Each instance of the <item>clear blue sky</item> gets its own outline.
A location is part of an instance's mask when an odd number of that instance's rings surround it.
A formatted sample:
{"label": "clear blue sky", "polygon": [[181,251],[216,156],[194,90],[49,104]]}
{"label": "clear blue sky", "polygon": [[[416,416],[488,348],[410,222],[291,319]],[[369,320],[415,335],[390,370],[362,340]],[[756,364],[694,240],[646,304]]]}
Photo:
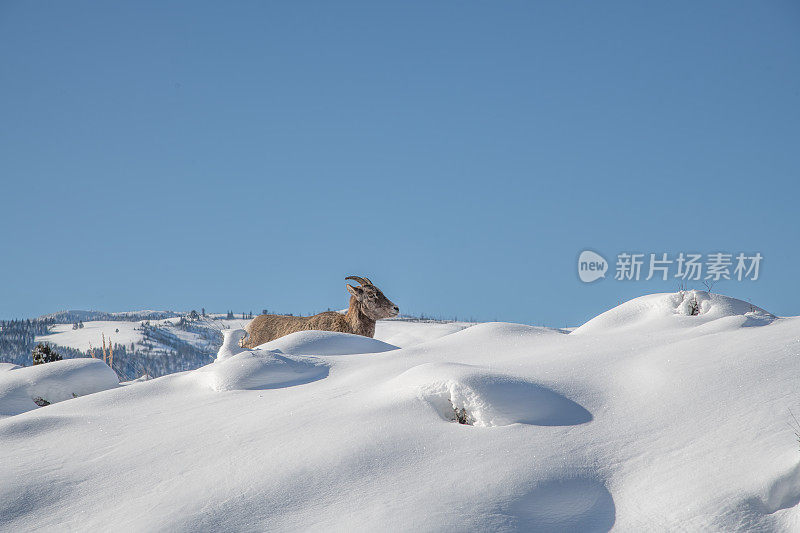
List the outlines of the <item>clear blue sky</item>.
{"label": "clear blue sky", "polygon": [[577,324],[626,299],[649,292],[675,290],[679,282],[579,282],[576,270],[577,253],[588,247],[613,260],[617,252],[761,252],[764,258],[759,282],[722,282],[715,289],[784,315],[800,315],[798,184],[800,169],[800,4],[794,1],[644,2],[5,2],[0,3],[0,220],[2,227],[0,318],[33,316],[62,309],[195,309],[308,313],[346,306],[344,275],[367,274],[407,313],[555,325]]}

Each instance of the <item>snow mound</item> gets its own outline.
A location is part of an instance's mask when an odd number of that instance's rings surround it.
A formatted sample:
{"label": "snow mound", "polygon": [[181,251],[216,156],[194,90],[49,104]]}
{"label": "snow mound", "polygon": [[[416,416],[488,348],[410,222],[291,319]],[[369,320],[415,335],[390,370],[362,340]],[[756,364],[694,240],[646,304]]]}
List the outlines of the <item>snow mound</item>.
{"label": "snow mound", "polygon": [[337,355],[379,353],[398,349],[398,347],[376,339],[352,334],[326,331],[310,330],[293,333],[258,346],[259,349],[278,350],[283,354],[306,355]]}
{"label": "snow mound", "polygon": [[567,337],[563,331],[545,327],[541,327],[512,323],[489,322],[487,323],[480,323],[445,336],[422,343],[416,346],[436,350],[443,349],[448,351],[455,350],[467,350],[471,351],[475,349],[497,350],[498,344],[505,347],[526,343],[533,343],[562,340]]}
{"label": "snow mound", "polygon": [[396,346],[404,348],[446,336],[472,326],[469,322],[436,322],[416,321],[400,319],[388,319],[386,320],[379,320],[376,324],[375,338]]}
{"label": "snow mound", "polygon": [[481,427],[505,426],[517,423],[544,426],[561,426],[582,424],[592,420],[592,415],[581,406],[558,393],[538,384],[516,377],[491,371],[477,366],[452,363],[424,363],[408,370],[396,378],[395,384],[403,390],[414,392],[417,397],[429,403],[443,419]]}
{"label": "snow mound", "polygon": [[615,331],[640,328],[647,329],[673,329],[677,327],[692,327],[709,324],[715,321],[722,321],[721,325],[729,327],[738,327],[757,326],[769,324],[777,318],[765,310],[744,301],[718,294],[713,294],[703,291],[692,290],[675,293],[661,293],[643,296],[633,299],[595,317],[573,331],[572,335],[578,335],[590,332],[594,334]]}
{"label": "snow mound", "polygon": [[248,350],[235,354],[194,371],[189,374],[216,391],[271,389],[288,387],[313,382],[327,377],[329,370],[328,366],[312,358],[303,358],[283,355],[276,351],[262,350]]}
{"label": "snow mound", "polygon": [[34,400],[54,403],[116,387],[120,385],[116,373],[99,359],[70,359],[47,363],[30,367],[18,367],[0,373],[0,417],[11,416],[35,409],[39,406]]}
{"label": "snow mound", "polygon": [[[796,464],[766,485],[765,490],[757,491],[761,493],[745,498],[732,508],[732,514],[736,517],[741,530],[764,531],[777,531],[781,528],[778,525],[781,515],[797,515],[797,508],[800,503],[800,464]],[[795,519],[793,524],[797,524]]]}
{"label": "snow mound", "polygon": [[[481,324],[440,337],[438,325],[425,342],[379,355],[307,356],[260,350],[238,352],[203,368],[117,388],[0,420],[0,531],[212,530],[249,531],[601,531],[797,531],[800,520],[800,458],[792,425],[799,401],[795,391],[800,380],[800,317],[775,319],[736,300],[697,293],[644,298],[618,308],[577,335],[511,324]],[[0,409],[36,409],[26,388],[9,391],[7,381],[30,371],[49,371],[64,363],[50,363],[33,369],[0,367]],[[426,338],[424,323],[392,326]]]}
{"label": "snow mound", "polygon": [[771,514],[786,509],[797,506],[800,502],[800,463],[785,474],[777,479],[770,487],[762,502],[764,514]]}
{"label": "snow mound", "polygon": [[495,322],[487,322],[478,324],[453,334],[449,339],[469,339],[479,340],[483,342],[493,342],[499,339],[508,340],[520,340],[547,335],[557,336],[564,335],[563,331],[550,328],[513,323]]}
{"label": "snow mound", "polygon": [[229,358],[246,350],[240,346],[241,341],[248,335],[244,329],[232,329],[222,331],[223,337],[223,342],[218,351],[216,360],[219,361]]}
{"label": "snow mound", "polygon": [[577,478],[557,478],[541,483],[529,493],[512,504],[511,509],[517,520],[517,528],[524,531],[561,531],[608,532],[615,523],[615,506],[611,495],[602,482],[591,478]]}

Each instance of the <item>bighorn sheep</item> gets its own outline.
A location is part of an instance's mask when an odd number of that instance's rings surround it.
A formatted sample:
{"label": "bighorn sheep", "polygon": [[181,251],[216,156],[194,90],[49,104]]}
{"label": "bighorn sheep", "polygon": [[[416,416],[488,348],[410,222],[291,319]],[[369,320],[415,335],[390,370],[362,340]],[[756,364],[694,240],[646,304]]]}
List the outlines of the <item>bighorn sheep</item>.
{"label": "bighorn sheep", "polygon": [[345,280],[353,280],[359,283],[358,287],[346,283],[346,287],[351,295],[348,311],[344,315],[338,312],[330,311],[307,317],[265,314],[255,317],[246,327],[249,336],[242,345],[246,348],[253,348],[267,342],[294,332],[306,330],[320,330],[350,333],[373,338],[377,319],[397,316],[399,308],[384,295],[369,279],[356,276],[347,276]]}

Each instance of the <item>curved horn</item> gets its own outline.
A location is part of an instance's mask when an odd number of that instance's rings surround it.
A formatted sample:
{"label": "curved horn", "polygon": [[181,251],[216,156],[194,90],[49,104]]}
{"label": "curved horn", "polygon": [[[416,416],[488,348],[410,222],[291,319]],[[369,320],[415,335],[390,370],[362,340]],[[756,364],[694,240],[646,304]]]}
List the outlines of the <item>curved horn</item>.
{"label": "curved horn", "polygon": [[374,285],[371,281],[370,279],[365,277],[364,279],[365,279],[368,285],[370,285],[374,286]]}
{"label": "curved horn", "polygon": [[356,276],[349,276],[344,279],[346,280],[353,280],[357,282],[362,286],[367,285],[371,285],[371,281],[370,283],[369,280],[364,280],[366,279]]}

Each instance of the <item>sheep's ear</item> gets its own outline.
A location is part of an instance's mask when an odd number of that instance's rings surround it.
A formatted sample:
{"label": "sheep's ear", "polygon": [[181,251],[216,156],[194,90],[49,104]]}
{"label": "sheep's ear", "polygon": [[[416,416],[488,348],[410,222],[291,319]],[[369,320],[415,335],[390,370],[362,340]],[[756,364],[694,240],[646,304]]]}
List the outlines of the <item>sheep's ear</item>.
{"label": "sheep's ear", "polygon": [[363,293],[363,289],[360,287],[355,287],[346,283],[346,287],[348,291],[349,292],[355,297],[359,300],[361,300]]}

